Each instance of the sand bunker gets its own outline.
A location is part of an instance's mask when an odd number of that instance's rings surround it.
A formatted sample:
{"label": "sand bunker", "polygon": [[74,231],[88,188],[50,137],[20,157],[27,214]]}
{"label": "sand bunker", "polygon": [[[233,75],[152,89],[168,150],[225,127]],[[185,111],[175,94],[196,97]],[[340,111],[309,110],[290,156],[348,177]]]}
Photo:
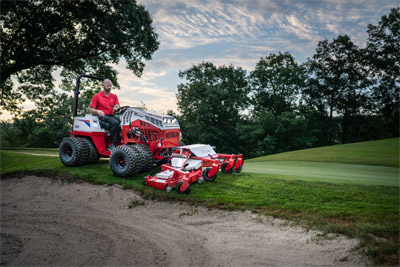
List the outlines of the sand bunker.
{"label": "sand bunker", "polygon": [[232,212],[201,207],[196,207],[181,203],[144,200],[132,190],[124,190],[117,186],[93,185],[86,183],[73,183],[60,179],[30,176],[22,178],[1,179],[1,265],[61,265],[78,266],[98,265],[159,266],[213,266],[318,265],[352,266],[365,265],[366,259],[351,250],[359,241],[341,236],[328,240],[319,238],[318,233],[313,231],[307,232],[300,227],[290,226],[287,222],[245,212]]}

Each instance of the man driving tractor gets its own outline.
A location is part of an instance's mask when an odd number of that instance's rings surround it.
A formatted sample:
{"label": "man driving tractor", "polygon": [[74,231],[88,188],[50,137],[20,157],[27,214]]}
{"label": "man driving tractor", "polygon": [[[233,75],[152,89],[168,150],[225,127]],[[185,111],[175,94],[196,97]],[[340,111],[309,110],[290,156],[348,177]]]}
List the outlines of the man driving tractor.
{"label": "man driving tractor", "polygon": [[109,130],[110,132],[110,141],[111,143],[107,150],[111,151],[115,148],[115,144],[118,142],[120,130],[120,119],[114,116],[114,111],[117,111],[120,107],[117,95],[111,93],[112,83],[108,78],[103,81],[103,89],[101,92],[94,95],[88,109],[90,113],[98,116],[100,120],[107,123],[111,126]]}

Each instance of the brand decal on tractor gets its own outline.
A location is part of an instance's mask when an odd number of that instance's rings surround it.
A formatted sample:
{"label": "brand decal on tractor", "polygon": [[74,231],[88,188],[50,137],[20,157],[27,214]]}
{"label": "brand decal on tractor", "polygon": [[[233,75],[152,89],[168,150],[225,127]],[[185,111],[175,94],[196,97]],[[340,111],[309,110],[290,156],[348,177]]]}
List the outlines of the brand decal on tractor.
{"label": "brand decal on tractor", "polygon": [[90,127],[90,120],[78,120],[84,123],[89,127]]}

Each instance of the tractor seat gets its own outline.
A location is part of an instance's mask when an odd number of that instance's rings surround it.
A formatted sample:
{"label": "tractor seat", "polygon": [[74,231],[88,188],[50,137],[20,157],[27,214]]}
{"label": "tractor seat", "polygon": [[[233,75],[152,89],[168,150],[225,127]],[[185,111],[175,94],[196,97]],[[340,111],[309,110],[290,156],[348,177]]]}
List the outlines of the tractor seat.
{"label": "tractor seat", "polygon": [[103,129],[108,130],[111,128],[111,125],[108,123],[101,120],[99,120],[100,127]]}

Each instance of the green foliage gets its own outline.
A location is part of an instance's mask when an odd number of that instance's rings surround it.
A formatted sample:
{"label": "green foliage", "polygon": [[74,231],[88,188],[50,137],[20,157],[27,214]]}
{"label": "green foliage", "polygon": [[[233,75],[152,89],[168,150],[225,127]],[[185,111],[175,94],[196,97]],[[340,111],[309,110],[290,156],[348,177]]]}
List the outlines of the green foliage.
{"label": "green foliage", "polygon": [[384,124],[386,130],[395,133],[399,133],[399,126],[398,122],[400,105],[400,76],[399,72],[400,66],[400,7],[391,9],[388,15],[382,16],[381,20],[377,26],[372,25],[368,25],[368,37],[367,46],[364,51],[366,63],[370,69],[369,76],[373,85],[371,95],[370,104],[370,108],[385,118]]}
{"label": "green foliage", "polygon": [[55,145],[55,136],[54,136],[52,131],[48,128],[38,128],[33,130],[33,132],[29,134],[28,139],[28,144],[26,144],[30,147],[41,147],[45,148],[50,147],[54,147]]}
{"label": "green foliage", "polygon": [[[53,94],[51,99],[52,105],[45,107],[41,107],[35,110],[28,111],[21,114],[21,116],[14,118],[14,123],[6,122],[2,122],[1,135],[2,146],[18,146],[41,147],[58,147],[62,139],[68,136],[68,132],[72,127],[72,118],[73,98],[65,94]],[[81,113],[77,115],[82,115],[87,112],[87,108],[90,100],[85,98],[80,98],[78,109]]]}
{"label": "green foliage", "polygon": [[[116,82],[116,72],[108,64],[117,63],[124,57],[129,69],[136,75],[140,76],[144,67],[144,60],[149,60],[158,48],[157,36],[152,25],[152,20],[147,10],[135,1],[88,0],[84,1],[65,1],[61,0],[51,1],[37,0],[33,1],[2,1],[1,24],[1,102],[2,108],[13,111],[17,106],[17,100],[22,101],[24,97],[40,104],[47,99],[49,93],[54,91],[52,73],[57,67],[62,69],[61,75],[69,81],[72,75],[75,79],[77,74],[88,73],[109,78]],[[11,87],[15,76],[20,85],[18,89]],[[68,82],[63,86],[68,87]]]}
{"label": "green foliage", "polygon": [[18,129],[15,126],[11,121],[0,121],[0,147],[9,147],[22,146],[23,144],[16,137],[18,133]]}
{"label": "green foliage", "polygon": [[[307,74],[306,87],[303,91],[303,98],[307,105],[313,106],[324,114],[328,114],[331,124],[327,131],[332,132],[334,126],[333,119],[333,114],[343,115],[346,123],[342,123],[343,131],[347,131],[351,129],[354,116],[360,113],[367,98],[367,92],[368,84],[366,67],[362,65],[362,54],[359,48],[352,42],[348,36],[340,36],[329,43],[327,40],[319,42],[318,46],[312,60],[310,60],[305,64]],[[327,132],[328,138],[328,142],[333,143],[334,136],[329,136]],[[343,138],[341,142],[347,142]]]}
{"label": "green foliage", "polygon": [[186,79],[187,83],[179,84],[177,96],[179,110],[181,111],[180,122],[183,127],[183,135],[187,143],[208,143],[217,146],[219,151],[223,151],[227,153],[237,152],[232,147],[231,143],[235,143],[238,137],[236,129],[236,124],[241,117],[240,112],[244,110],[248,104],[248,86],[245,71],[240,68],[235,68],[232,66],[215,67],[212,63],[202,63],[180,73],[180,77]]}
{"label": "green foliage", "polygon": [[251,87],[254,94],[253,99],[255,112],[271,112],[275,117],[285,112],[291,112],[294,108],[301,88],[303,87],[302,82],[302,68],[297,64],[292,56],[287,52],[283,54],[279,53],[279,55],[271,54],[267,57],[261,59],[256,65],[255,70],[251,72],[250,79]]}

